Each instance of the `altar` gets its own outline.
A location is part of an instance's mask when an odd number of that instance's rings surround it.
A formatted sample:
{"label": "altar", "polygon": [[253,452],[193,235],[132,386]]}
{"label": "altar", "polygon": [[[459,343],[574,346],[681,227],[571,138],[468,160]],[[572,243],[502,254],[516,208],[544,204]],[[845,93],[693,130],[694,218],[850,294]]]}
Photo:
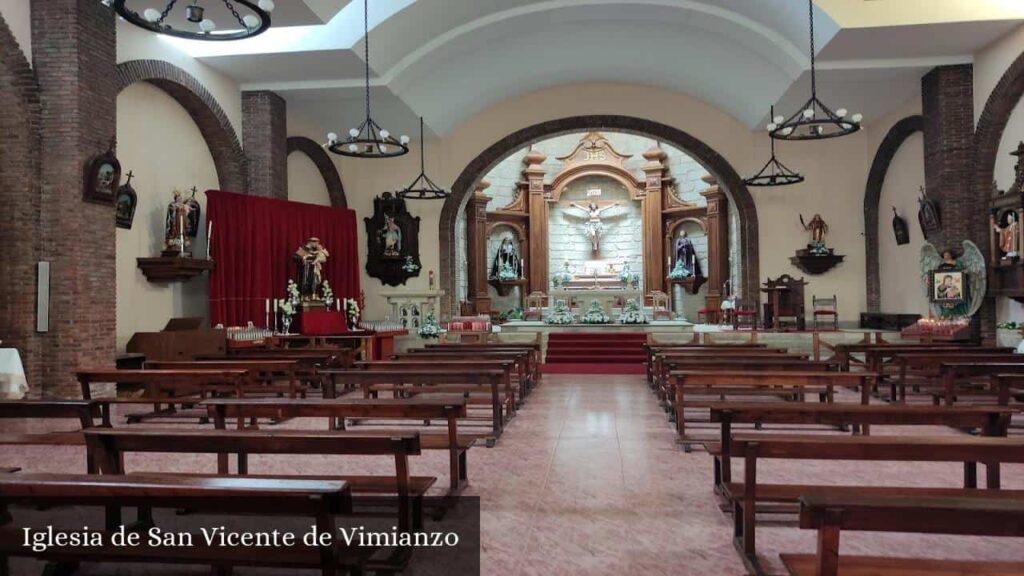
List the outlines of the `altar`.
{"label": "altar", "polygon": [[549,309],[559,300],[565,301],[571,310],[578,311],[587,307],[593,302],[598,302],[602,309],[615,321],[618,315],[617,311],[621,309],[628,300],[636,300],[643,308],[643,293],[638,289],[603,289],[563,289],[551,291],[547,307]]}

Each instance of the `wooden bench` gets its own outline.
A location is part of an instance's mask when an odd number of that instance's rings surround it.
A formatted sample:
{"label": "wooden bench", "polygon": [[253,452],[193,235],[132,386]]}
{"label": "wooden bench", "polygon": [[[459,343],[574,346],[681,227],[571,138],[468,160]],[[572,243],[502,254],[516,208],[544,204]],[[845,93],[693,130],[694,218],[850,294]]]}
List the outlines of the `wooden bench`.
{"label": "wooden bench", "polygon": [[515,387],[512,380],[513,371],[522,368],[515,360],[505,359],[468,358],[460,360],[448,359],[431,359],[425,360],[419,359],[420,355],[412,354],[390,360],[370,362],[360,362],[355,365],[355,369],[380,370],[423,370],[440,369],[471,370],[475,369],[488,370],[501,370],[504,374],[502,387],[505,395],[507,412],[510,417],[515,415],[518,404],[525,393],[526,385],[522,377],[518,378]]}
{"label": "wooden bench", "polygon": [[[962,462],[964,466],[964,489],[977,489],[977,462],[986,463],[986,487],[993,490],[1000,488],[999,467],[1001,463],[1024,463],[1024,439],[960,436],[859,436],[748,434],[733,434],[730,448],[732,456],[744,458],[744,480],[742,485],[725,485],[727,498],[734,504],[734,533],[737,545],[747,561],[756,566],[755,527],[756,502],[787,500],[795,495],[806,494],[812,491],[839,489],[833,485],[827,487],[759,484],[757,477],[758,459],[781,459],[928,462]],[[913,494],[915,489],[902,487],[897,488],[861,487],[847,487],[848,491],[864,494]],[[918,489],[917,495],[925,495],[929,489]]]}
{"label": "wooden bench", "polygon": [[[335,380],[346,385],[357,386],[363,390],[364,398],[369,398],[382,391],[393,391],[397,396],[404,395],[419,396],[423,394],[441,393],[471,394],[475,392],[489,392],[491,435],[486,438],[487,444],[491,447],[503,431],[505,421],[503,408],[506,404],[503,400],[504,372],[499,370],[460,370],[446,369],[439,366],[432,369],[418,370],[414,369],[374,370],[324,370],[324,374],[330,376],[329,380]],[[469,403],[474,403],[474,399],[470,396]]]}
{"label": "wooden bench", "polygon": [[[121,507],[183,509],[203,513],[309,517],[320,532],[336,533],[335,515],[351,507],[350,487],[343,481],[235,478],[226,479],[191,476],[122,475],[108,476],[53,474],[18,474],[0,476],[0,505],[25,504],[37,507],[72,506],[102,506],[108,510],[102,546],[57,546],[38,552],[24,545],[26,536],[21,528],[8,526],[0,530],[0,573],[9,574],[8,557],[31,557],[58,563],[57,573],[72,573],[81,561],[208,565],[215,567],[218,574],[230,574],[232,566],[249,566],[318,569],[321,575],[333,575],[351,570],[358,572],[375,549],[344,548],[341,538],[333,538],[330,544],[314,547],[300,545],[274,547],[257,554],[245,547],[209,546],[198,539],[189,547],[152,546],[144,536],[138,546],[112,546],[109,535],[121,527]],[[80,526],[66,528],[68,532],[82,532]]]}
{"label": "wooden bench", "polygon": [[715,350],[708,349],[659,351],[654,354],[652,361],[654,365],[653,369],[655,389],[662,388],[667,388],[670,384],[665,363],[671,360],[683,360],[690,359],[699,360],[770,359],[807,360],[809,355],[805,353],[791,352],[781,348],[777,349],[738,349],[722,354]]}
{"label": "wooden bench", "polygon": [[704,344],[693,342],[674,344],[663,343],[646,343],[642,346],[646,356],[647,378],[649,382],[653,382],[653,376],[654,356],[659,353],[666,353],[675,350],[686,350],[729,349],[766,349],[768,345],[761,343],[749,343],[745,342],[725,344]]}
{"label": "wooden bench", "polygon": [[[133,452],[184,454],[235,454],[237,458],[237,474],[254,478],[311,479],[341,480],[348,484],[354,496],[396,495],[398,504],[398,527],[407,531],[411,525],[418,530],[422,527],[422,500],[425,493],[437,480],[433,476],[410,476],[409,457],[421,453],[420,434],[405,432],[365,432],[282,430],[270,432],[259,430],[223,430],[212,432],[205,430],[170,430],[166,429],[120,430],[94,428],[84,432],[88,445],[93,449],[100,474],[125,474],[124,455]],[[327,476],[293,475],[249,475],[248,454],[306,455],[391,456],[395,463],[395,474],[391,476],[359,476],[340,474]],[[229,470],[225,459],[218,457],[217,476],[229,476]]]}
{"label": "wooden bench", "polygon": [[1011,362],[942,362],[939,369],[942,389],[940,397],[935,395],[934,400],[935,404],[944,403],[948,406],[955,403],[958,392],[958,385],[961,381],[981,377],[986,378],[995,374],[1024,374],[1024,355],[1020,355]]}
{"label": "wooden bench", "polygon": [[[686,439],[685,423],[686,389],[703,389],[712,394],[729,394],[744,393],[743,389],[749,389],[745,394],[775,394],[780,393],[801,395],[806,392],[818,392],[824,402],[831,403],[834,398],[834,390],[835,386],[856,387],[861,391],[860,403],[866,406],[869,402],[871,386],[876,376],[870,373],[814,372],[786,371],[738,371],[688,371],[672,372],[671,377],[674,388],[674,406],[677,430],[681,438]],[[866,426],[863,431],[867,435],[870,431]]]}
{"label": "wooden bench", "polygon": [[[103,418],[104,412],[109,413],[109,409],[104,410],[105,403],[91,400],[81,401],[74,400],[54,401],[28,400],[0,400],[0,419],[59,420],[77,420],[81,429],[73,431],[11,432],[0,433],[0,445],[84,446],[85,442],[81,430],[93,427],[96,418]],[[92,455],[87,450],[86,461],[86,472],[95,472]]]}
{"label": "wooden bench", "polygon": [[755,371],[813,371],[817,372],[836,371],[837,365],[829,361],[812,361],[800,356],[791,356],[787,355],[779,357],[748,357],[744,356],[732,358],[691,356],[663,356],[661,362],[662,372],[658,380],[660,386],[657,391],[660,401],[664,402],[671,397],[671,380],[668,375],[673,371],[711,371],[732,370]]}
{"label": "wooden bench", "polygon": [[914,344],[900,343],[896,344],[881,342],[872,343],[864,342],[857,343],[846,343],[833,345],[834,354],[832,359],[839,363],[843,371],[849,371],[853,363],[863,364],[868,370],[866,363],[854,358],[853,354],[865,354],[870,351],[884,349],[892,352],[935,351],[955,351],[974,346],[970,344],[934,344],[924,343]]}
{"label": "wooden bench", "polygon": [[[143,396],[139,398],[124,398],[104,399],[108,403],[153,404],[154,408],[151,413],[131,416],[128,422],[137,422],[150,418],[169,415],[175,412],[174,405],[194,403],[206,398],[211,392],[233,394],[242,398],[251,382],[249,372],[245,370],[93,370],[77,370],[76,375],[81,387],[83,399],[92,400],[92,385],[100,383],[127,384],[140,384],[144,386]],[[103,426],[111,426],[109,404],[103,407]],[[167,404],[167,408],[162,408],[162,404]]]}
{"label": "wooden bench", "polygon": [[528,351],[477,351],[469,355],[449,350],[437,350],[432,349],[415,352],[409,352],[394,354],[387,360],[401,362],[422,362],[443,363],[463,361],[470,357],[476,361],[510,361],[514,362],[513,370],[516,376],[519,400],[521,404],[535,386],[532,375],[531,364]]}
{"label": "wooden bench", "polygon": [[[226,357],[238,359],[264,359],[268,360],[283,359],[298,360],[308,362],[314,362],[318,364],[327,364],[337,367],[349,367],[355,362],[358,351],[353,349],[328,347],[316,348],[288,348],[266,347],[243,347],[241,348],[229,348]],[[199,360],[210,359],[219,359],[224,357],[202,356],[195,358]]]}
{"label": "wooden bench", "polygon": [[976,493],[953,496],[866,496],[835,494],[808,495],[800,498],[800,528],[817,530],[817,555],[782,554],[782,560],[792,576],[897,576],[911,574],[927,574],[931,576],[1007,576],[1024,574],[1024,562],[963,561],[851,556],[839,556],[841,530],[903,532],[1008,537],[1024,537],[1024,492],[975,491]]}
{"label": "wooden bench", "polygon": [[733,424],[782,424],[838,426],[853,425],[922,426],[929,425],[948,426],[959,429],[978,429],[984,436],[1005,436],[1014,410],[1001,407],[952,407],[838,404],[799,403],[795,402],[749,403],[718,402],[706,404],[710,412],[710,422],[720,424],[720,443],[712,450],[715,462],[715,477],[722,482],[716,482],[716,487],[731,482],[731,441]]}
{"label": "wooden bench", "polygon": [[1007,353],[969,351],[947,351],[945,352],[918,352],[900,353],[893,355],[891,363],[896,366],[896,374],[890,376],[890,401],[906,402],[907,387],[912,386],[916,389],[921,387],[936,388],[941,386],[941,364],[946,363],[999,363],[1024,361],[1024,356]]}
{"label": "wooden bench", "polygon": [[452,351],[464,353],[469,352],[528,352],[528,368],[527,373],[531,387],[539,384],[543,374],[542,366],[541,345],[536,343],[511,344],[507,343],[481,344],[465,344],[435,343],[428,344],[422,349],[413,349],[409,352],[417,353],[421,350],[430,353],[445,351]]}
{"label": "wooden bench", "polygon": [[443,449],[450,452],[450,492],[454,493],[462,489],[468,481],[467,452],[475,442],[475,438],[458,435],[457,419],[467,415],[466,398],[453,396],[446,398],[387,399],[307,399],[289,400],[267,399],[212,399],[203,402],[218,429],[226,429],[227,418],[237,418],[240,422],[247,418],[277,418],[328,417],[328,428],[333,430],[339,418],[343,424],[346,418],[378,418],[428,420],[438,419],[447,421],[447,434],[420,434],[420,449]]}
{"label": "wooden bench", "polygon": [[[239,360],[168,361],[148,361],[144,364],[146,369],[166,370],[248,370],[253,380],[262,383],[267,392],[287,394],[291,399],[306,395],[306,388],[300,385],[300,378],[309,378],[315,375],[315,370],[306,371],[302,369],[298,361],[288,360],[276,360],[245,359]],[[274,385],[278,381],[284,381],[285,385]]]}

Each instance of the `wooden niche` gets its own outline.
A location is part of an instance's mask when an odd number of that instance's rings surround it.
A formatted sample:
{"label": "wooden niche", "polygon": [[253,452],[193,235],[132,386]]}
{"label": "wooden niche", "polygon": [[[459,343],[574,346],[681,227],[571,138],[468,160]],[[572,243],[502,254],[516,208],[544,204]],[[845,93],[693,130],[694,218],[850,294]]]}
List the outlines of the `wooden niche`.
{"label": "wooden niche", "polygon": [[409,278],[419,276],[421,269],[418,241],[420,218],[412,216],[407,210],[405,201],[389,192],[386,192],[374,199],[374,216],[364,218],[368,241],[368,254],[366,268],[368,275],[379,279],[383,284],[391,286],[404,285]]}
{"label": "wooden niche", "polygon": [[1008,190],[1000,192],[994,182],[990,202],[989,232],[991,237],[989,259],[989,289],[992,295],[1009,297],[1024,304],[1024,264],[1021,259],[1021,255],[1024,251],[1024,243],[1020,220],[1024,212],[1024,141],[1010,154],[1018,158],[1015,167],[1015,180]]}

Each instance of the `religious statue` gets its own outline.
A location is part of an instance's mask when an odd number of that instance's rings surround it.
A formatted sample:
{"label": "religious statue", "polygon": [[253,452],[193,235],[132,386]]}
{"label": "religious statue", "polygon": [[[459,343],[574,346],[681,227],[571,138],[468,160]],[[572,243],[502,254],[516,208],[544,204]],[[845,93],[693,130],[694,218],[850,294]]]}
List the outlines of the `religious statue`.
{"label": "religious statue", "polygon": [[945,249],[940,253],[932,244],[927,243],[922,247],[920,255],[920,268],[922,284],[926,296],[930,303],[931,314],[942,319],[958,319],[967,318],[975,314],[981,306],[986,294],[987,280],[984,257],[976,245],[969,241],[962,241],[963,251],[959,257],[952,249]]}
{"label": "religious statue", "polygon": [[328,252],[321,244],[319,238],[312,237],[296,250],[294,257],[297,264],[297,283],[302,299],[307,301],[319,299],[317,293],[323,281],[322,268],[329,256]]}
{"label": "religious statue", "polygon": [[167,256],[174,255],[185,256],[190,248],[191,243],[187,235],[188,218],[192,208],[183,198],[180,190],[173,190],[173,201],[168,206],[165,224],[165,238],[163,255]]}
{"label": "religious statue", "polygon": [[519,255],[517,243],[510,237],[505,237],[502,241],[491,268],[490,274],[490,278],[505,281],[518,279],[522,277],[522,262]]}
{"label": "religious statue", "polygon": [[600,240],[603,229],[601,214],[605,211],[613,207],[618,205],[618,202],[599,202],[591,200],[587,206],[573,202],[570,206],[587,212],[589,217],[585,230],[587,237],[591,240],[593,253],[599,252]]}
{"label": "religious statue", "polygon": [[680,230],[679,235],[675,243],[675,269],[680,269],[684,277],[696,276],[700,276],[700,266],[695,247],[689,238],[685,230]]}
{"label": "religious statue", "polygon": [[999,250],[1003,253],[1002,260],[1008,260],[1018,258],[1019,256],[1018,248],[1020,244],[1020,230],[1016,211],[1012,210],[1006,213],[1005,225],[1001,226],[996,219],[996,214],[991,215],[991,223],[994,230],[998,235],[998,244]]}
{"label": "religious statue", "polygon": [[393,218],[385,213],[384,217],[385,223],[383,228],[380,233],[384,241],[384,250],[383,255],[386,257],[397,257],[401,255],[402,247],[402,231]]}
{"label": "religious statue", "polygon": [[828,255],[828,250],[825,245],[825,238],[829,230],[828,226],[819,214],[815,214],[809,222],[805,222],[801,213],[799,216],[801,224],[805,230],[810,232],[811,237],[811,241],[808,245],[811,255]]}

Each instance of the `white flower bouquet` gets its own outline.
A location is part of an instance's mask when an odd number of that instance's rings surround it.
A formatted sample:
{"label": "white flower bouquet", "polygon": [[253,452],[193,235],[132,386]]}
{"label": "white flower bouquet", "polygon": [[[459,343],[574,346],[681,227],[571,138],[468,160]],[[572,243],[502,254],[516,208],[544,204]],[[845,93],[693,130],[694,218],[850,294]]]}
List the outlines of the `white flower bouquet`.
{"label": "white flower bouquet", "polygon": [[581,322],[585,324],[608,324],[610,320],[609,316],[604,311],[600,304],[597,300],[592,300],[587,309],[581,318]]}
{"label": "white flower bouquet", "polygon": [[623,324],[647,324],[647,318],[636,299],[628,299],[625,303],[622,314],[619,319],[619,322]]}
{"label": "white flower bouquet", "polygon": [[430,339],[439,338],[441,333],[440,327],[433,312],[431,310],[427,315],[421,324],[417,332],[417,333],[421,338]]}
{"label": "white flower bouquet", "polygon": [[571,312],[565,300],[557,300],[554,305],[552,312],[549,316],[546,321],[548,324],[559,325],[575,324],[575,318]]}

